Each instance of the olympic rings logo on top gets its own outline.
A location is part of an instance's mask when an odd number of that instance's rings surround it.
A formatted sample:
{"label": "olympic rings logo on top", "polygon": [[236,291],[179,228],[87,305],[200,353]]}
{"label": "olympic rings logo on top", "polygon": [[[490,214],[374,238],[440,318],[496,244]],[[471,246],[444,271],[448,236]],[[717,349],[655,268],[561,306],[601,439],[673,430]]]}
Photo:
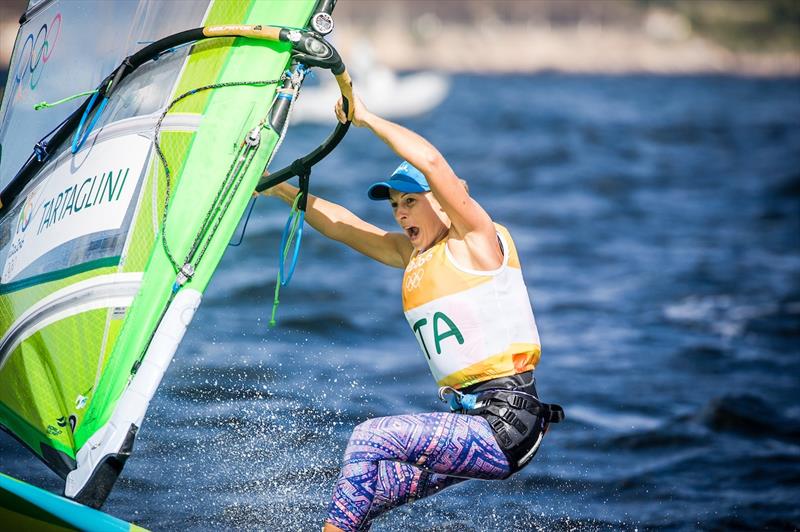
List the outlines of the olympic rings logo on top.
{"label": "olympic rings logo on top", "polygon": [[411,273],[407,273],[405,280],[405,286],[407,291],[413,291],[419,288],[423,275],[424,277],[425,269],[418,269]]}
{"label": "olympic rings logo on top", "polygon": [[415,258],[411,259],[409,263],[406,267],[406,271],[409,272],[416,269],[421,268],[429,261],[433,258],[432,248],[419,254]]}
{"label": "olympic rings logo on top", "polygon": [[20,60],[15,75],[15,83],[24,88],[23,81],[27,75],[29,79],[28,83],[32,91],[36,88],[41,78],[44,66],[50,58],[60,35],[62,23],[62,16],[59,11],[49,24],[43,24],[36,33],[32,33],[27,36],[24,42],[19,56]]}

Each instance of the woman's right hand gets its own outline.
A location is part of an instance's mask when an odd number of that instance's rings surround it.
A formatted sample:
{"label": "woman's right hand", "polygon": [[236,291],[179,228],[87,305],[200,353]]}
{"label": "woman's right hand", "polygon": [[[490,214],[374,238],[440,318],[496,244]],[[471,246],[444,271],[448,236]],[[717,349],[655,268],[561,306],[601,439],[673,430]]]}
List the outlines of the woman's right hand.
{"label": "woman's right hand", "polygon": [[290,205],[293,203],[298,193],[298,188],[287,182],[282,182],[261,192],[262,195],[275,197]]}
{"label": "woman's right hand", "polygon": [[[287,182],[283,182],[264,190],[260,194],[267,197],[272,196],[281,197],[280,192],[285,189],[289,186]],[[265,170],[264,176],[268,176],[269,172]],[[257,192],[253,195],[258,194]]]}

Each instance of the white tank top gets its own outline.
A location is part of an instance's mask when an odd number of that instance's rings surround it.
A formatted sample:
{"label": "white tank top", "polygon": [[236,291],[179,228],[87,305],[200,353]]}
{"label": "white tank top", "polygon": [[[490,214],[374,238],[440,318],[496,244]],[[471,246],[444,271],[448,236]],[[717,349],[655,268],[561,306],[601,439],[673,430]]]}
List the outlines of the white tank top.
{"label": "white tank top", "polygon": [[402,291],[404,313],[422,349],[433,375],[439,386],[450,386],[457,389],[490,379],[512,375],[533,370],[540,357],[540,344],[538,332],[515,246],[505,227],[495,224],[503,252],[503,263],[498,269],[490,271],[476,271],[459,266],[450,252],[445,239],[424,252],[414,254],[405,270]]}

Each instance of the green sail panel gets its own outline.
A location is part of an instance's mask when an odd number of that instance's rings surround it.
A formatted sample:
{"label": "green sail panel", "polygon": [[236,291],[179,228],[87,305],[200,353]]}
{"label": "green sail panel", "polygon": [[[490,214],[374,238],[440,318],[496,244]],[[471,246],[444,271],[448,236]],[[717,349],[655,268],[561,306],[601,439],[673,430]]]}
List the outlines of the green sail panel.
{"label": "green sail panel", "polygon": [[[170,109],[163,121],[158,142],[170,168],[169,201],[167,205],[167,176],[154,150],[155,122],[170,102],[180,94],[209,84],[278,79],[291,62],[287,44],[228,37],[176,48],[138,69],[120,84],[83,147],[74,155],[66,145],[58,147],[48,163],[2,213],[0,231],[0,427],[12,434],[65,480],[65,495],[98,507],[106,497],[130,453],[148,405],[188,325],[240,219],[258,179],[278,141],[277,133],[265,127],[259,146],[225,209],[212,211],[203,254],[190,281],[174,290],[177,272],[163,244],[181,262],[201,230],[245,135],[268,114],[278,85],[235,85],[196,92]],[[31,146],[79,106],[80,100],[42,111],[32,111],[36,101],[52,101],[96,85],[127,55],[164,36],[203,25],[246,24],[306,27],[317,0],[239,0],[101,3],[77,0],[70,2],[45,2],[31,9],[17,37],[2,107],[0,187],[5,186],[30,154]],[[31,58],[44,41],[25,44],[36,34],[45,35],[47,61],[32,68]],[[113,33],[97,20],[116,20]],[[131,21],[128,28],[119,28],[119,20]]]}

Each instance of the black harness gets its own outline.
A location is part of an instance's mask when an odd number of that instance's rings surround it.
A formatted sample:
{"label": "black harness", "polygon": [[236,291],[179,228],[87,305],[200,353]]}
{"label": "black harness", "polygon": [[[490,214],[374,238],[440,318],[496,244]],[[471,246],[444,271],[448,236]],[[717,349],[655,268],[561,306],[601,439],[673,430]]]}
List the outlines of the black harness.
{"label": "black harness", "polygon": [[488,421],[498,443],[507,457],[512,468],[512,472],[516,472],[527,464],[537,452],[550,423],[558,423],[564,419],[564,411],[560,405],[544,403],[538,399],[534,384],[533,377],[530,373],[480,383],[462,391],[447,389],[440,390],[440,396],[444,397],[448,390],[453,392],[448,399],[452,410],[465,414],[481,416]]}

